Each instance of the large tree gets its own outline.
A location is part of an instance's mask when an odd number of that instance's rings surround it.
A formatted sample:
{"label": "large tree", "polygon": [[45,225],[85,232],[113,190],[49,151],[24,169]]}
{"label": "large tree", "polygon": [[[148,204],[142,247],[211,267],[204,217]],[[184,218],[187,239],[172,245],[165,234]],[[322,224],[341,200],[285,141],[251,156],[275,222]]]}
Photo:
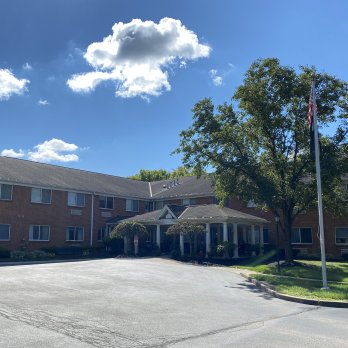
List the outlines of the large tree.
{"label": "large tree", "polygon": [[[301,212],[314,208],[317,201],[317,195],[314,159],[310,151],[310,135],[307,122],[308,104],[311,80],[315,68],[301,67],[297,70],[280,64],[276,58],[255,61],[248,70],[242,85],[238,87],[230,104],[225,103],[215,108],[211,99],[207,98],[200,101],[193,107],[193,125],[180,133],[181,141],[177,152],[182,152],[184,164],[196,170],[210,166],[215,169],[213,176],[219,198],[236,197],[243,200],[252,200],[281,218],[280,226],[283,233],[287,260],[292,261],[291,232],[294,220]],[[323,193],[325,211],[341,213],[345,206],[341,179],[343,174],[348,173],[347,138],[348,88],[347,83],[325,73],[315,73],[318,110],[318,119],[321,135],[321,164]]]}
{"label": "large tree", "polygon": [[131,179],[145,181],[150,182],[169,179],[174,179],[178,177],[189,176],[194,176],[195,174],[193,171],[183,166],[180,166],[176,169],[171,171],[167,171],[163,169],[155,170],[151,170],[141,169],[138,173],[134,175],[129,177]]}

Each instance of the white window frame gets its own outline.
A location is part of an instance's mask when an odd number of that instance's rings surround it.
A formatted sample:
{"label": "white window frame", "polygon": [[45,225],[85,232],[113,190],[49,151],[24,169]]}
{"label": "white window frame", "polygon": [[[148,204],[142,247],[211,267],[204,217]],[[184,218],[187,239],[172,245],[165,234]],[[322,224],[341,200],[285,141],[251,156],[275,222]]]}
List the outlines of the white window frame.
{"label": "white window frame", "polygon": [[[139,212],[140,205],[140,201],[135,199],[126,199],[126,211],[129,212]],[[134,209],[134,202],[138,202],[138,205],[137,209]],[[129,203],[132,206],[130,207],[129,208]]]}
{"label": "white window frame", "polygon": [[[82,226],[67,226],[65,230],[65,238],[66,242],[83,242],[84,240],[84,227]],[[68,234],[67,233],[68,229],[70,229],[73,228],[74,230],[74,239],[67,239]],[[82,239],[76,239],[76,235],[77,229],[82,229]]]}
{"label": "white window frame", "polygon": [[[30,225],[29,228],[29,241],[38,242],[46,242],[50,241],[50,225]],[[42,239],[41,236],[41,228],[43,227],[48,227],[48,239]],[[33,236],[33,228],[35,227],[39,227],[39,239],[34,239]]]}
{"label": "white window frame", "polygon": [[8,239],[0,239],[0,241],[10,241],[11,237],[11,225],[6,223],[0,223],[0,225],[8,226]]}
{"label": "white window frame", "polygon": [[[52,204],[52,190],[48,189],[32,187],[31,192],[31,203],[40,204]],[[51,191],[50,192],[50,202],[43,202],[42,199],[42,194],[43,190]],[[40,190],[40,202],[34,201],[33,200],[33,190]]]}
{"label": "white window frame", "polygon": [[337,229],[348,229],[348,227],[343,227],[339,226],[341,227],[335,227],[335,244],[338,245],[348,245],[348,241],[347,243],[337,243]]}
{"label": "white window frame", "polygon": [[[80,192],[78,192],[68,191],[68,206],[79,207],[85,207],[85,194]],[[82,205],[78,205],[77,201],[77,195],[83,195],[83,203]],[[69,199],[73,197],[74,197],[74,202],[72,205],[71,200],[72,199]]]}
{"label": "white window frame", "polygon": [[301,241],[302,237],[301,239],[301,233],[299,234],[300,240],[299,242],[292,242],[291,240],[291,244],[295,245],[299,244],[304,245],[311,245],[313,244],[313,232],[311,227],[293,227],[292,229],[294,230],[295,229],[299,230],[304,229],[310,229],[311,233],[311,239],[312,241],[309,243],[305,243]]}
{"label": "white window frame", "polygon": [[[0,200],[10,201],[12,200],[13,190],[13,185],[2,183],[0,183]],[[3,198],[1,197],[2,191],[2,187],[3,185],[10,186],[11,188],[11,194],[9,199],[5,198]]]}
{"label": "white window frame", "polygon": [[[109,230],[107,227],[101,227],[98,231],[97,241],[101,242],[105,240],[103,239],[108,236],[110,231]],[[98,237],[101,236],[101,238]]]}
{"label": "white window frame", "polygon": [[[115,207],[115,200],[113,196],[101,195],[99,195],[99,207],[100,209],[113,210]],[[105,202],[107,206],[107,202],[108,198],[111,198],[112,200],[112,208],[105,207],[101,207],[100,204],[101,198],[105,198]]]}

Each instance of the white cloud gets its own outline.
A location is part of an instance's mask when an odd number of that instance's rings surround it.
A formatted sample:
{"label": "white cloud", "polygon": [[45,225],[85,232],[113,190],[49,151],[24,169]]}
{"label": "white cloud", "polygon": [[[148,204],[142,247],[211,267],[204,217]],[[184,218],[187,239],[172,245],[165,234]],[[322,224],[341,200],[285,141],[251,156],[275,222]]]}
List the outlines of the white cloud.
{"label": "white cloud", "polygon": [[[33,150],[26,151],[22,150],[16,151],[12,149],[4,149],[1,153],[2,156],[5,156],[19,158],[26,158],[33,161],[42,162],[75,162],[79,160],[78,156],[75,152],[81,150],[78,146],[74,144],[63,142],[65,141],[58,139],[54,138],[44,142],[35,146],[34,146]],[[89,148],[82,148],[82,150],[86,150]]]}
{"label": "white cloud", "polygon": [[10,70],[6,69],[0,69],[0,100],[8,100],[13,94],[17,94],[19,95],[26,91],[27,90],[26,85],[31,81],[24,79],[17,79]]}
{"label": "white cloud", "polygon": [[67,152],[73,152],[78,150],[78,146],[74,144],[70,144],[58,139],[54,138],[48,141],[45,141],[41,144],[39,144],[34,147],[35,151],[28,151],[28,159],[31,160],[41,162],[49,162],[53,161],[62,162],[75,162],[79,160],[79,157],[75,154],[61,154]]}
{"label": "white cloud", "polygon": [[22,69],[25,70],[32,70],[32,67],[27,61],[24,65],[23,63]]}
{"label": "white cloud", "polygon": [[50,104],[48,101],[49,100],[45,100],[39,99],[38,104],[38,105],[42,106],[46,106]]}
{"label": "white cloud", "polygon": [[213,83],[215,86],[219,86],[222,85],[223,79],[221,76],[217,75],[218,71],[215,69],[211,69],[210,72],[209,72],[212,79]]}
{"label": "white cloud", "polygon": [[4,156],[16,158],[23,158],[25,155],[24,151],[20,149],[17,153],[14,149],[5,149],[1,152],[1,156]]}
{"label": "white cloud", "polygon": [[143,21],[139,19],[134,19],[128,23],[119,22],[114,25],[112,35],[107,36],[100,42],[95,42],[89,45],[84,56],[86,60],[95,70],[91,72],[73,75],[67,82],[68,86],[75,92],[91,92],[102,82],[109,80],[117,82],[116,87],[116,96],[125,98],[138,96],[146,98],[150,96],[158,96],[164,91],[169,91],[171,87],[168,80],[168,74],[166,68],[170,64],[179,63],[182,67],[186,61],[209,56],[211,49],[208,45],[200,44],[196,34],[188,29],[178,20],[170,18],[162,18],[158,24],[151,21]]}

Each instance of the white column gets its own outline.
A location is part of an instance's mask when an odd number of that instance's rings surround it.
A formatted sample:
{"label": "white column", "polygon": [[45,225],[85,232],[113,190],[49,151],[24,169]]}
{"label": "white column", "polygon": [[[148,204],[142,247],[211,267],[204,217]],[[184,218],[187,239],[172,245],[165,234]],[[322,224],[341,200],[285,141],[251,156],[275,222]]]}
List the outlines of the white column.
{"label": "white column", "polygon": [[161,245],[160,226],[158,223],[156,230],[156,244],[158,245],[159,249]]}
{"label": "white column", "polygon": [[128,243],[126,235],[124,238],[124,253],[125,255],[128,254]]}
{"label": "white column", "polygon": [[227,222],[223,222],[223,241],[226,242],[228,241],[228,229]]}
{"label": "white column", "polygon": [[238,252],[238,227],[237,223],[233,223],[233,244],[235,245],[234,250],[234,254],[233,258],[237,258],[239,257]]}
{"label": "white column", "polygon": [[264,240],[263,231],[263,227],[261,224],[259,227],[259,232],[260,248],[260,253],[261,255],[263,254]]}
{"label": "white column", "polygon": [[139,239],[137,235],[135,235],[134,238],[134,254],[137,255],[138,255],[139,249]]}
{"label": "white column", "polygon": [[210,223],[206,223],[206,257],[208,257],[208,253],[212,252],[211,251],[211,236],[210,227]]}
{"label": "white column", "polygon": [[180,248],[181,256],[184,256],[184,237],[183,233],[180,233]]}
{"label": "white column", "polygon": [[[255,225],[251,225],[251,245],[253,245],[254,247],[255,243]],[[254,251],[252,251],[252,256],[255,256],[256,254],[256,252]]]}

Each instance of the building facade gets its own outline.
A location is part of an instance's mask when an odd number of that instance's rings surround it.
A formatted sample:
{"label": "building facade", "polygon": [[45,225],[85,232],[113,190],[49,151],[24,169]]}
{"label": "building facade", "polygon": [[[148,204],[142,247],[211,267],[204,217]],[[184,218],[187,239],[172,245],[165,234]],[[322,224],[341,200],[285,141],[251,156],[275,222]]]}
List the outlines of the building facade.
{"label": "building facade", "polygon": [[[208,226],[205,238],[205,252],[209,252],[210,245],[223,241],[230,241],[238,244],[266,244],[277,245],[276,223],[271,213],[259,210],[251,204],[231,199],[227,206],[240,214],[251,216],[245,224],[242,215],[229,217],[216,208],[216,199],[211,182],[208,178],[185,177],[172,180],[164,180],[150,183],[113,176],[6,157],[0,157],[0,247],[9,250],[33,250],[53,248],[92,247],[102,247],[104,238],[115,224],[122,220],[131,218],[143,222],[149,226],[151,240],[164,248],[165,227],[177,221],[178,215],[169,221],[160,220],[164,209],[171,206],[184,207],[194,206],[203,208],[194,211],[201,211],[202,216],[196,216],[196,220]],[[294,248],[301,253],[316,254],[320,251],[317,213],[311,212],[298,216],[294,225],[292,240]],[[326,252],[334,257],[339,257],[348,251],[348,217],[336,218],[327,214],[324,216]],[[151,224],[143,220],[151,211],[158,221]],[[210,220],[206,220],[207,208],[210,215]],[[238,249],[233,256],[238,257]]]}

